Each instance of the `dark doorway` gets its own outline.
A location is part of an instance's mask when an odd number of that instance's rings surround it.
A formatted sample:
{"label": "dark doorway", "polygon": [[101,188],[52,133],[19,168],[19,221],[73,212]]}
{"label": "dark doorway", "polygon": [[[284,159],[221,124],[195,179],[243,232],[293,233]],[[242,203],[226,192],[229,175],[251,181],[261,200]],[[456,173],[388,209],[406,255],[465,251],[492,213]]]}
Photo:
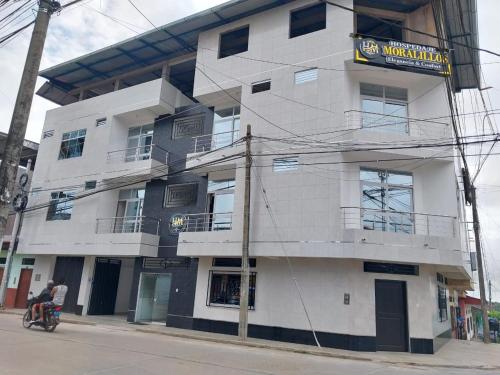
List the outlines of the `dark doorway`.
{"label": "dark doorway", "polygon": [[92,287],[92,291],[88,313],[90,315],[114,315],[116,299],[121,267],[121,260],[115,259],[97,258],[96,261]]}
{"label": "dark doorway", "polygon": [[32,273],[33,269],[22,269],[20,273],[17,291],[15,301],[15,308],[27,308],[27,303],[28,295],[31,282]]}
{"label": "dark doorway", "polygon": [[68,287],[68,291],[66,295],[64,304],[63,311],[70,313],[75,313],[77,309],[78,298],[84,262],[84,257],[57,257],[56,263],[53,276],[53,279],[57,285],[61,278],[64,278],[65,282]]}
{"label": "dark doorway", "polygon": [[402,281],[382,280],[375,280],[376,323],[376,332],[377,350],[382,351],[393,351],[404,352],[408,351],[408,333],[407,310],[407,302],[406,283]]}

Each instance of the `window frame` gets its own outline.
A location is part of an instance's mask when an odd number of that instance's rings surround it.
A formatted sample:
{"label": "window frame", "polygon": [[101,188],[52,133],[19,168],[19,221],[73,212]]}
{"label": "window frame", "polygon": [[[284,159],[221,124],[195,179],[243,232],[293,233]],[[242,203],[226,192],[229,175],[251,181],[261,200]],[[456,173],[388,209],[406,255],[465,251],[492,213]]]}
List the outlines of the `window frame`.
{"label": "window frame", "polygon": [[[327,8],[326,3],[312,3],[314,4],[309,4],[302,7],[291,10],[289,14],[289,30],[288,35],[289,39],[293,39],[302,36],[310,34],[319,31],[327,29]],[[291,35],[293,30],[292,25],[294,14],[305,11],[312,8],[320,8],[320,7],[324,8],[324,26],[310,31],[299,33],[295,35]]]}
{"label": "window frame", "polygon": [[[299,157],[297,156],[284,156],[286,157],[273,158],[273,165],[272,169],[274,173],[284,173],[297,171],[299,168]],[[292,163],[289,165],[284,165],[282,164],[280,168],[277,169],[277,167],[276,163],[283,162],[285,161],[289,161]]]}
{"label": "window frame", "polygon": [[[51,192],[48,209],[46,217],[46,221],[51,221],[70,220],[72,216],[73,212],[75,195],[76,195],[75,191],[59,191],[55,192]],[[71,212],[64,214],[62,212],[68,210]],[[57,193],[57,197],[53,196]],[[62,205],[62,208],[57,206]],[[56,212],[61,210],[61,213]],[[60,196],[64,194],[64,197]],[[68,216],[61,216],[66,215]]]}
{"label": "window frame", "polygon": [[[369,230],[386,232],[394,232],[392,231],[386,229],[391,227],[391,222],[386,220],[384,215],[383,230],[365,228],[364,223],[364,211],[382,214],[388,214],[387,216],[390,216],[391,211],[402,216],[408,215],[412,229],[410,233],[403,230],[396,231],[393,233],[400,233],[415,234],[416,228],[414,214],[414,206],[415,202],[414,195],[414,177],[411,172],[401,171],[397,171],[389,169],[383,169],[360,167],[359,169],[360,185],[360,215],[361,225],[364,230]],[[387,192],[392,188],[408,190],[410,192],[411,204],[408,212],[393,210],[387,208],[371,209],[363,206],[364,190],[365,185],[377,187],[382,191]],[[411,185],[388,183],[386,176],[385,181],[375,182],[362,179],[361,174],[363,171],[374,172],[380,174],[381,172],[388,176],[392,174],[395,175],[409,176],[412,178]],[[388,201],[380,203],[384,204]]]}
{"label": "window frame", "polygon": [[[198,182],[188,182],[184,183],[171,184],[166,185],[164,192],[163,207],[168,208],[187,207],[196,205],[197,203],[198,194],[199,190],[199,186]],[[172,188],[185,187],[188,186],[192,189],[191,193],[193,194],[192,199],[186,204],[177,204],[169,203],[168,199],[169,195],[169,190]]]}
{"label": "window frame", "polygon": [[[250,25],[248,24],[230,30],[224,31],[219,34],[218,53],[217,55],[219,60],[220,59],[221,59],[240,54],[248,51],[249,49],[250,31]],[[228,35],[234,33],[246,29],[247,29],[248,33],[246,41],[246,49],[241,51],[228,54],[226,52],[223,56],[222,52],[223,50],[222,48],[223,38]]]}
{"label": "window frame", "polygon": [[[209,269],[208,282],[206,304],[207,307],[218,307],[236,309],[240,309],[239,299],[238,304],[222,303],[216,303],[212,302],[213,292],[213,276],[216,275],[235,276],[239,276],[240,280],[239,289],[241,288],[241,271],[234,271],[222,269],[211,269],[210,271]],[[256,281],[257,275],[257,271],[251,271],[249,277],[249,296],[248,311],[255,311],[256,307],[256,287],[257,283]],[[253,288],[253,294],[252,291],[252,286]],[[240,297],[240,294],[237,296]],[[227,284],[226,287],[227,290]]]}
{"label": "window frame", "polygon": [[271,79],[266,79],[264,80],[252,83],[251,86],[251,93],[254,94],[255,94],[272,90],[271,89]]}
{"label": "window frame", "polygon": [[[359,85],[360,105],[361,117],[361,128],[367,130],[373,130],[391,133],[410,135],[410,128],[409,119],[410,117],[409,110],[408,89],[400,87],[382,85],[365,82],[360,82]],[[393,125],[387,125],[387,129],[382,126],[365,126],[363,117],[364,113],[372,115],[378,115],[384,117],[405,119],[405,128],[404,132],[388,130],[389,126],[395,126]],[[383,113],[367,112],[364,111],[364,100],[369,100],[379,102],[383,104]],[[382,88],[382,97],[361,93],[361,84],[368,84],[378,86]],[[403,100],[391,98],[387,98],[386,92],[387,88],[406,89],[407,99]],[[404,105],[406,112],[406,117],[385,113],[386,106],[391,104],[396,105]]]}
{"label": "window frame", "polygon": [[[443,322],[448,321],[449,317],[448,308],[448,295],[447,288],[442,284],[438,282],[437,288],[438,292],[437,291],[438,303],[438,312],[439,322]],[[440,292],[444,291],[444,299],[443,298],[443,294]],[[444,307],[442,305],[444,300]]]}
{"label": "window frame", "polygon": [[[294,85],[303,85],[311,82],[315,82],[318,81],[319,77],[319,69],[316,67],[312,67],[310,68],[301,70],[294,72]],[[297,75],[301,73],[309,72],[310,71],[315,71],[316,73],[315,77],[314,79],[310,79],[303,81],[298,82],[297,79]]]}
{"label": "window frame", "polygon": [[[80,129],[66,132],[62,134],[61,143],[60,143],[58,160],[65,160],[83,156],[85,142],[87,133],[87,128],[82,128],[84,129]],[[81,149],[79,155],[71,155],[69,150],[73,147],[81,145]],[[68,142],[68,146],[64,149],[67,151],[63,155],[63,144]],[[69,145],[70,142],[76,140],[78,143],[75,145]],[[73,137],[70,135],[76,131],[77,135]],[[80,139],[83,139],[83,142],[79,142]],[[80,135],[81,132],[84,132],[84,134]],[[69,136],[65,139],[66,134]]]}
{"label": "window frame", "polygon": [[96,119],[95,124],[96,127],[101,127],[107,125],[107,117],[104,117]]}

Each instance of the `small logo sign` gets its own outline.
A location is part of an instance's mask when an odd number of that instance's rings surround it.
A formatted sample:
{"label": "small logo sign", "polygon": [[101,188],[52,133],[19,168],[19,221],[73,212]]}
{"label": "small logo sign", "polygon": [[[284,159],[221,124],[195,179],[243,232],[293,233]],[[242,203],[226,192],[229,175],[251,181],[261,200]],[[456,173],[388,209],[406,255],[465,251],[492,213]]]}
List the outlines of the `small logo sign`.
{"label": "small logo sign", "polygon": [[361,42],[360,46],[360,50],[361,54],[367,58],[373,58],[380,54],[380,49],[378,43],[372,39],[366,39]]}
{"label": "small logo sign", "polygon": [[177,234],[183,231],[184,231],[186,223],[186,219],[185,215],[180,214],[176,214],[171,217],[169,224],[170,232],[173,234]]}

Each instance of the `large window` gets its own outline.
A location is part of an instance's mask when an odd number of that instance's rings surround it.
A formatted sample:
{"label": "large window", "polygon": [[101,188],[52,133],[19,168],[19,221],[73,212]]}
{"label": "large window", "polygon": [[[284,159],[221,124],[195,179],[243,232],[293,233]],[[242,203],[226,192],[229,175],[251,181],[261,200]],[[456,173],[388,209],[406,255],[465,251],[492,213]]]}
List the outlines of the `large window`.
{"label": "large window", "polygon": [[384,170],[375,170],[362,168],[360,172],[361,190],[362,194],[361,201],[361,217],[363,229],[407,233],[414,233],[413,196],[413,178],[411,174]]}
{"label": "large window", "polygon": [[326,28],[326,3],[322,3],[292,11],[290,15],[290,38],[292,38],[318,31]]}
{"label": "large window", "polygon": [[85,140],[86,134],[86,129],[82,129],[64,133],[62,137],[61,147],[60,145],[59,159],[67,159],[82,156]]}
{"label": "large window", "polygon": [[232,229],[232,215],[234,207],[234,196],[235,180],[210,180],[208,183],[208,196],[209,230],[215,231],[222,230],[228,230]]}
{"label": "large window", "polygon": [[408,114],[408,94],[406,89],[393,87],[389,87],[372,84],[362,83],[360,85],[362,119],[362,127],[364,128],[403,134],[409,133]]}
{"label": "large window", "polygon": [[219,58],[223,58],[244,52],[248,50],[249,31],[249,27],[247,26],[239,29],[223,33],[220,36],[219,54]]}
{"label": "large window", "polygon": [[[210,305],[239,306],[240,302],[240,290],[241,276],[239,272],[228,272],[210,271],[210,290],[209,299],[207,304]],[[248,306],[251,310],[255,309],[255,289],[256,273],[250,273],[249,284],[249,302]]]}
{"label": "large window", "polygon": [[120,190],[119,197],[114,225],[113,232],[118,233],[130,233],[141,232],[143,228],[142,215],[143,205],[145,193],[145,189],[127,189],[125,190]]}
{"label": "large window", "polygon": [[143,125],[144,126],[134,127],[130,128],[128,132],[127,145],[125,160],[127,162],[142,160],[149,160],[151,156],[152,143],[153,139],[153,124]]}
{"label": "large window", "polygon": [[[361,14],[356,14],[356,25],[357,33],[365,36],[369,36],[374,38],[395,40],[399,41],[403,41],[404,37],[403,30],[402,28],[404,25],[403,21],[399,20],[387,19],[379,19],[365,15]],[[390,22],[390,24],[385,22],[384,21]]]}
{"label": "large window", "polygon": [[46,220],[50,221],[59,220],[69,220],[71,217],[73,206],[73,201],[75,196],[74,192],[63,192],[55,192],[51,193],[51,197],[47,214]]}
{"label": "large window", "polygon": [[239,139],[240,121],[240,106],[231,108],[216,110],[214,114],[214,119],[211,145],[211,149],[213,150],[228,146],[230,145]]}
{"label": "large window", "polygon": [[439,320],[442,322],[448,320],[447,298],[447,292],[445,287],[438,285],[438,302],[439,316]]}

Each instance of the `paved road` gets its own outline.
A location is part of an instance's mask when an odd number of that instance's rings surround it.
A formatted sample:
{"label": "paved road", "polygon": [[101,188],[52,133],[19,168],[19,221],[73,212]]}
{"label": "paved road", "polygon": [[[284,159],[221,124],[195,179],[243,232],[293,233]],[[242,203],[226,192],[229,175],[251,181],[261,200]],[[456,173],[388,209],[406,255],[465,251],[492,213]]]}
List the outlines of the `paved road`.
{"label": "paved road", "polygon": [[400,375],[427,375],[448,374],[452,375],[495,374],[487,371],[454,370],[391,366],[370,362],[346,360],[289,353],[278,351],[219,344],[130,331],[113,327],[73,325],[62,323],[52,335],[36,328],[28,330],[22,328],[20,316],[1,314],[0,319],[0,374],[49,374],[53,375],[84,374],[170,374],[174,375],[195,374],[238,375],[249,374],[327,374]]}

